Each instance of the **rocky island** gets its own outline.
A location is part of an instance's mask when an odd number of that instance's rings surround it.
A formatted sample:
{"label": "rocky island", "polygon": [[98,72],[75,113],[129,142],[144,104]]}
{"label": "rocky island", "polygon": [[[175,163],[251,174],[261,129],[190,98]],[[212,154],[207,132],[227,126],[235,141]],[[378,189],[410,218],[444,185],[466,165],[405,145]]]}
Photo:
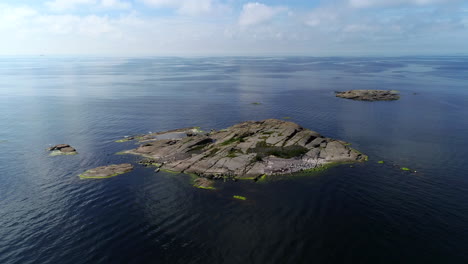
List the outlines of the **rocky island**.
{"label": "rocky island", "polygon": [[347,99],[357,100],[364,101],[386,101],[397,100],[400,98],[399,93],[398,91],[392,90],[349,90],[351,91],[337,92],[336,91],[336,96],[339,97]]}
{"label": "rocky island", "polygon": [[[226,129],[205,133],[194,128],[188,128],[150,134],[138,137],[141,144],[138,148],[122,152],[124,153],[140,155],[150,159],[152,163],[157,164],[164,170],[187,173],[207,178],[257,179],[265,175],[287,174],[319,168],[335,163],[356,162],[367,161],[367,156],[349,147],[346,142],[325,137],[318,133],[302,127],[292,122],[274,119],[268,119],[261,121],[249,121],[237,124]],[[198,181],[198,186],[209,187],[208,182]]]}
{"label": "rocky island", "polygon": [[114,164],[106,166],[103,166],[88,170],[83,173],[84,174],[79,175],[80,178],[85,179],[101,179],[113,177],[122,174],[129,172],[133,169],[133,165],[128,163],[123,163],[125,164]]}
{"label": "rocky island", "polygon": [[59,144],[48,148],[48,151],[51,151],[50,156],[65,155],[74,155],[78,154],[75,148],[74,148],[67,144]]}

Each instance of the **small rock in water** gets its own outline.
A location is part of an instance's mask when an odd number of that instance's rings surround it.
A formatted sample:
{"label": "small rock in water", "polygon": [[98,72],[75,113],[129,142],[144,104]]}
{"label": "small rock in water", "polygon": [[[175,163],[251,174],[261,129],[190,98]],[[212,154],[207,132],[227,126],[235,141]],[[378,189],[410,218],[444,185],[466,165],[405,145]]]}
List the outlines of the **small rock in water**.
{"label": "small rock in water", "polygon": [[129,172],[133,169],[133,165],[132,165],[128,163],[123,163],[125,164],[116,164],[105,166],[103,166],[88,170],[83,173],[84,174],[79,175],[80,178],[85,179],[101,179],[113,177],[121,174]]}
{"label": "small rock in water", "polygon": [[49,151],[53,152],[50,154],[51,156],[62,155],[73,155],[78,154],[76,151],[76,149],[67,144],[59,144],[48,148],[48,152]]}
{"label": "small rock in water", "polygon": [[351,90],[349,91],[339,92],[335,92],[337,97],[348,99],[366,101],[387,101],[396,100],[400,99],[399,92],[394,90]]}

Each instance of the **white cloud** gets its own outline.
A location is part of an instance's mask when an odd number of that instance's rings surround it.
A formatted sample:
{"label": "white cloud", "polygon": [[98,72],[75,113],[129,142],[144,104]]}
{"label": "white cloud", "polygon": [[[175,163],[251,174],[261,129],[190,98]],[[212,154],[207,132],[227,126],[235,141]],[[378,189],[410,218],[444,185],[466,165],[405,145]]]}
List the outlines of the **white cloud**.
{"label": "white cloud", "polygon": [[97,0],[52,0],[54,1],[49,1],[45,3],[48,8],[54,11],[58,12],[70,9],[73,9],[81,5],[91,5],[96,4]]}
{"label": "white cloud", "polygon": [[349,4],[353,7],[358,8],[366,8],[381,7],[404,6],[422,6],[440,4],[447,4],[459,2],[461,1],[457,0],[382,0],[378,1],[374,0],[349,0]]}
{"label": "white cloud", "polygon": [[[2,54],[154,54],[161,55],[200,54],[258,54],[262,52],[275,53],[285,53],[292,52],[313,54],[331,51],[331,55],[359,51],[364,54],[368,52],[390,52],[397,53],[401,50],[419,52],[418,47],[432,45],[430,49],[442,51],[466,52],[468,20],[466,7],[444,8],[454,6],[450,0],[448,6],[438,5],[423,9],[418,5],[403,9],[383,8],[358,8],[350,4],[352,0],[339,0],[307,10],[267,5],[254,2],[245,3],[237,15],[232,11],[225,14],[222,3],[234,4],[234,0],[143,0],[155,8],[172,8],[176,13],[166,12],[164,16],[150,16],[148,12],[139,12],[140,5],[130,5],[131,1],[117,0],[49,0],[49,4],[54,2],[56,10],[61,8],[63,12],[49,12],[40,7],[35,9],[27,6],[0,4],[0,50]],[[102,8],[128,8],[123,12],[116,13],[93,12]],[[413,0],[404,3],[436,3],[436,0]],[[80,9],[79,13],[67,12],[74,9]],[[381,3],[391,4],[389,0],[381,0]],[[364,0],[360,0],[360,6],[366,6]],[[404,1],[394,0],[400,3]]]}
{"label": "white cloud", "polygon": [[101,0],[100,6],[104,8],[119,9],[129,9],[131,6],[132,5],[128,2],[116,0]]}
{"label": "white cloud", "polygon": [[347,13],[348,12],[342,12],[341,9],[333,8],[317,8],[312,11],[306,16],[304,21],[306,25],[313,27],[322,27],[322,29],[324,29],[328,28],[341,21]]}
{"label": "white cloud", "polygon": [[287,9],[283,7],[272,7],[256,2],[252,2],[250,3],[244,4],[243,8],[239,18],[239,25],[244,26],[248,26],[257,24],[265,22],[270,20],[277,15],[282,12],[287,11]]}
{"label": "white cloud", "polygon": [[140,0],[149,6],[157,8],[169,8],[176,9],[179,14],[186,15],[195,16],[215,13],[228,12],[229,10],[228,6],[223,4],[217,0]]}
{"label": "white cloud", "polygon": [[75,9],[81,6],[96,7],[100,8],[113,9],[127,9],[131,7],[130,2],[123,1],[119,0],[52,0],[54,1],[49,1],[44,4],[52,11],[59,12]]}

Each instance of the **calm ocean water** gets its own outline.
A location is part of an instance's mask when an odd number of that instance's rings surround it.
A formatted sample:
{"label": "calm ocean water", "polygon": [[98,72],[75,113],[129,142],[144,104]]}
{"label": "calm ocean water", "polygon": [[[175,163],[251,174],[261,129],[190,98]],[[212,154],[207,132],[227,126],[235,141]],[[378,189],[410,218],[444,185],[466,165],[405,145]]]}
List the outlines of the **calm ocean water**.
{"label": "calm ocean water", "polygon": [[[1,57],[0,62],[0,263],[329,263],[468,263],[468,57],[336,58],[291,57],[253,58],[249,57],[183,58]],[[188,175],[156,173],[152,170],[137,166],[133,172],[104,180],[80,180],[77,175],[87,169],[113,163],[138,161],[138,157],[113,155],[119,151],[135,147],[134,142],[114,143],[123,136],[200,125],[204,130],[224,128],[241,121],[283,117],[327,136],[351,142],[355,148],[369,155],[369,162],[351,167],[345,164],[315,175],[273,180],[267,183],[239,182],[219,182],[217,192],[191,188]],[[360,102],[335,98],[334,91],[348,89],[393,89],[401,91],[401,100],[392,102]],[[67,143],[77,148],[80,155],[49,157],[46,148],[57,143]],[[419,172],[411,173],[401,171],[398,167],[408,167]],[[247,201],[234,200],[233,195],[247,196]]]}

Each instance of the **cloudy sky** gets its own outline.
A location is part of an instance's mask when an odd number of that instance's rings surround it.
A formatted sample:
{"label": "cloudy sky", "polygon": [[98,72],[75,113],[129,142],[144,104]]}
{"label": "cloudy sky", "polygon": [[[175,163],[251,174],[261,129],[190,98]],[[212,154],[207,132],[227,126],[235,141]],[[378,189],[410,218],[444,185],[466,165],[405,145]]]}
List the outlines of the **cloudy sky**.
{"label": "cloudy sky", "polygon": [[309,55],[317,56],[340,55],[387,55],[436,54],[468,54],[468,0],[294,0],[285,1],[275,0],[256,1],[233,0],[17,0],[0,0],[0,55],[46,54],[133,55]]}

